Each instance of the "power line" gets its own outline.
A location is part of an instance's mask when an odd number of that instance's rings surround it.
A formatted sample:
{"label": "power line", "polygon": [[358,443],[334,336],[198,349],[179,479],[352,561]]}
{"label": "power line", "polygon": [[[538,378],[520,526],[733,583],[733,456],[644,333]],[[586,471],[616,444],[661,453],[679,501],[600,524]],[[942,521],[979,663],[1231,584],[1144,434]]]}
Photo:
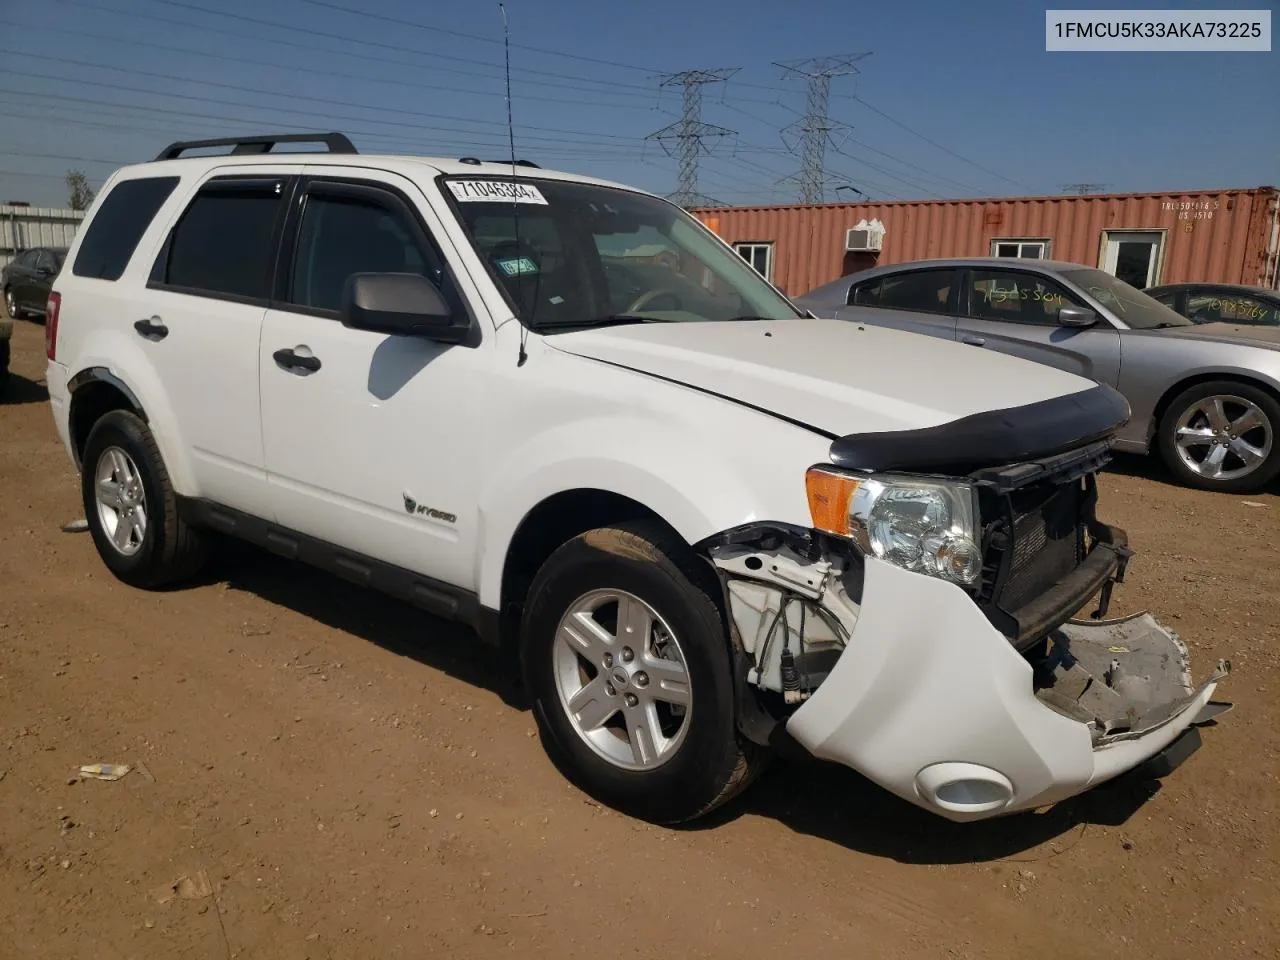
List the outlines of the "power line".
{"label": "power line", "polygon": [[[406,80],[375,77],[366,74],[348,73],[327,68],[318,68],[285,64],[264,63],[258,59],[215,53],[167,44],[161,44],[129,38],[116,37],[86,31],[20,22],[14,25],[26,28],[54,32],[61,36],[69,35],[173,53],[179,53],[217,60],[334,78],[343,78],[404,88]],[[534,96],[538,102],[597,106],[613,110],[622,109],[657,111],[661,109],[655,103],[644,107],[637,104],[596,101],[585,101],[580,97],[571,99],[548,97],[538,94]],[[501,91],[432,84],[429,89],[445,92],[491,97],[504,97]],[[109,69],[120,69],[113,67],[103,67]]]}
{"label": "power line", "polygon": [[702,88],[709,83],[723,83],[740,68],[725,68],[709,70],[691,70],[665,75],[659,80],[662,87],[681,87],[683,91],[683,115],[680,120],[649,135],[646,139],[659,141],[668,154],[672,155],[671,141],[677,141],[680,165],[678,189],[668,198],[683,207],[715,205],[714,201],[698,192],[698,161],[703,152],[710,153],[705,141],[734,135],[735,131],[701,121]]}
{"label": "power line", "polygon": [[1075,193],[1082,196],[1091,193],[1100,193],[1109,185],[1105,183],[1096,183],[1082,182],[1080,183],[1063,184],[1062,188],[1064,192],[1068,192]]}
{"label": "power line", "polygon": [[[105,4],[90,3],[85,0],[53,0],[60,3],[92,10],[190,28],[204,34],[216,34],[234,38],[371,62],[384,66],[391,65],[402,67],[421,73],[447,73],[451,76],[467,76],[496,81],[501,79],[500,66],[484,61],[460,58],[460,62],[490,67],[493,72],[484,73],[451,67],[434,67],[423,63],[422,51],[406,47],[390,47],[414,55],[414,62],[389,58],[386,53],[370,54],[330,48],[283,38],[276,33],[235,31],[155,14],[140,15],[136,12]],[[581,91],[583,81],[589,79],[566,74],[539,72],[546,75],[572,81],[563,83],[547,80],[521,78],[519,82],[524,85],[543,86]],[[602,80],[590,80],[593,84],[620,88],[608,92],[615,96],[653,98],[652,88],[646,86]],[[319,34],[346,44],[364,42],[331,34]],[[289,30],[284,24],[268,24]],[[521,73],[521,68],[513,68],[513,73]],[[164,45],[156,45],[157,49],[163,49]]]}
{"label": "power line", "polygon": [[[22,96],[22,105],[28,105],[31,97],[54,100],[56,108],[64,111],[78,109],[66,106],[68,101],[93,106],[92,116],[121,116],[105,110],[136,110],[151,114],[167,114],[187,120],[193,118],[228,125],[234,130],[262,124],[256,119],[153,107],[141,107],[87,98],[43,94],[0,88],[0,95]],[[436,154],[450,154],[448,149],[442,151],[438,141],[402,135],[347,128],[347,133],[358,138],[368,138],[415,146],[420,150],[429,150]],[[634,150],[601,145],[567,155],[569,159],[609,159],[619,163],[636,159]],[[300,124],[271,120],[271,125],[282,129],[306,131],[315,129],[316,123]],[[547,158],[554,147],[533,144],[527,147],[526,152],[539,157]],[[158,128],[132,128],[146,133],[191,129],[171,126]],[[65,123],[101,126],[106,125],[93,121],[62,119]],[[154,119],[150,116],[141,118],[124,113],[123,118],[134,122]],[[47,113],[39,117],[20,117],[46,123],[51,116]],[[470,139],[454,144],[453,148],[461,148],[461,143],[479,145],[479,141]],[[483,149],[499,149],[500,143],[483,144]],[[127,129],[119,124],[109,124],[112,129]]]}
{"label": "power line", "polygon": [[[325,0],[299,0],[311,5],[393,24],[413,27],[422,30],[485,43],[503,43],[499,39],[449,29],[345,6]],[[615,61],[584,56],[551,49],[516,43],[512,43],[511,47],[583,62],[639,71],[649,73],[658,72],[652,68],[638,66]]]}
{"label": "power line", "polygon": [[784,137],[789,133],[799,141],[802,166],[798,177],[800,203],[822,203],[827,178],[824,166],[825,149],[832,138],[832,132],[847,126],[829,118],[830,81],[835,77],[857,73],[856,62],[871,54],[863,53],[855,56],[825,57],[775,64],[784,71],[784,75],[807,80],[808,94],[807,110],[803,118],[783,131]]}
{"label": "power line", "polygon": [[868,109],[902,129],[938,149],[959,160],[996,178],[1020,187],[1030,192],[1034,192],[1033,188],[1017,180],[1008,177],[978,163],[964,156],[923,134],[869,103],[857,95],[851,95],[850,99],[855,100]]}
{"label": "power line", "polygon": [[[502,70],[501,65],[487,60],[436,53],[425,53],[420,49],[407,46],[346,36],[301,26],[295,23],[282,23],[216,9],[178,0],[152,0],[157,3],[269,27],[294,33],[299,33],[377,48],[412,54],[420,60],[425,56],[436,59],[489,66],[496,71]],[[601,81],[597,78],[587,77],[531,68],[520,68],[519,72],[576,80],[592,83],[608,83],[615,86],[630,87],[639,90],[649,90],[640,84],[629,84],[612,81]]]}
{"label": "power line", "polygon": [[[321,97],[316,97],[204,80],[192,80],[176,75],[112,66],[45,55],[28,54],[17,51],[0,49],[0,55],[16,56],[114,71],[150,78],[161,79],[280,98],[343,106],[411,117],[505,128],[504,122],[421,112]],[[174,98],[223,103],[265,110],[282,108],[154,90],[104,82],[0,68],[0,72],[18,76],[112,88],[126,91]],[[618,135],[547,127],[528,127],[539,132],[634,142],[639,138]],[[325,111],[322,115],[338,119],[353,119],[421,129],[453,130],[453,128],[432,127],[371,118],[351,118]],[[285,108],[286,112],[301,113],[306,112]]]}

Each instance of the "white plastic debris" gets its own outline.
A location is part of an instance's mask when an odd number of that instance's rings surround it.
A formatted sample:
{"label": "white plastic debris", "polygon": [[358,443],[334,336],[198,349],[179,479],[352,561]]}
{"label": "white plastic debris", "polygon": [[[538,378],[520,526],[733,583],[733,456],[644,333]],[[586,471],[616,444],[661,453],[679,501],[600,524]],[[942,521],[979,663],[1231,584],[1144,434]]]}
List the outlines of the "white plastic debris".
{"label": "white plastic debris", "polygon": [[60,529],[66,533],[78,533],[88,531],[89,527],[87,519],[82,518],[65,523]]}
{"label": "white plastic debris", "polygon": [[120,779],[128,774],[132,768],[127,764],[95,763],[79,766],[78,775],[83,778],[113,781]]}

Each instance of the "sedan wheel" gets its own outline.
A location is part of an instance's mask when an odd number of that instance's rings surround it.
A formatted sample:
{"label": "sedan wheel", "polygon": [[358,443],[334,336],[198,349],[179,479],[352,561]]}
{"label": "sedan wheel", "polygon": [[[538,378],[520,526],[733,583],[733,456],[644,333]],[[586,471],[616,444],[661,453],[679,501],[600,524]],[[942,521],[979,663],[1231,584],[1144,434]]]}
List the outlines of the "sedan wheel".
{"label": "sedan wheel", "polygon": [[1192,387],[1174,400],[1163,418],[1160,441],[1167,464],[1189,485],[1233,492],[1245,492],[1258,489],[1267,483],[1280,468],[1280,450],[1276,443],[1276,430],[1280,422],[1280,405],[1263,391],[1243,383],[1214,382]]}
{"label": "sedan wheel", "polygon": [[5,303],[7,314],[11,319],[21,319],[20,315],[12,289],[7,289],[4,294],[5,298]]}

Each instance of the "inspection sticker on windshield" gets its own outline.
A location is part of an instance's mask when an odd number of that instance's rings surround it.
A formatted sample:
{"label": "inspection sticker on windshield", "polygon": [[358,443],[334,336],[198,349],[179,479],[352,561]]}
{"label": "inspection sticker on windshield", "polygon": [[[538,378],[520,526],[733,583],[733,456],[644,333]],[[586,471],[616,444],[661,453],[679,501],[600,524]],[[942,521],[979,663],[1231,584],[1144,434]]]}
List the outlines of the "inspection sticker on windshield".
{"label": "inspection sticker on windshield", "polygon": [[543,205],[548,205],[546,200],[537,187],[529,184],[503,181],[475,180],[447,180],[447,184],[457,200],[461,202],[509,202]]}
{"label": "inspection sticker on windshield", "polygon": [[511,277],[529,274],[536,274],[538,270],[536,264],[529,257],[517,257],[497,260],[496,264],[505,275]]}

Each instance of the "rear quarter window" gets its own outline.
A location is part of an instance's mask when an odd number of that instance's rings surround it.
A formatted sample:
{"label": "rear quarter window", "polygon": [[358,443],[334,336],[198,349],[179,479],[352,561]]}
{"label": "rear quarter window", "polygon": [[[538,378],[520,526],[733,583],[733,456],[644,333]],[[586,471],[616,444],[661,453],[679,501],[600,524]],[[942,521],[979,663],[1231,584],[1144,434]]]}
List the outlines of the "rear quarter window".
{"label": "rear quarter window", "polygon": [[128,179],[117,184],[99,202],[97,211],[90,221],[76,256],[72,271],[76,276],[115,281],[122,275],[141,238],[157,212],[180,181],[178,177]]}

